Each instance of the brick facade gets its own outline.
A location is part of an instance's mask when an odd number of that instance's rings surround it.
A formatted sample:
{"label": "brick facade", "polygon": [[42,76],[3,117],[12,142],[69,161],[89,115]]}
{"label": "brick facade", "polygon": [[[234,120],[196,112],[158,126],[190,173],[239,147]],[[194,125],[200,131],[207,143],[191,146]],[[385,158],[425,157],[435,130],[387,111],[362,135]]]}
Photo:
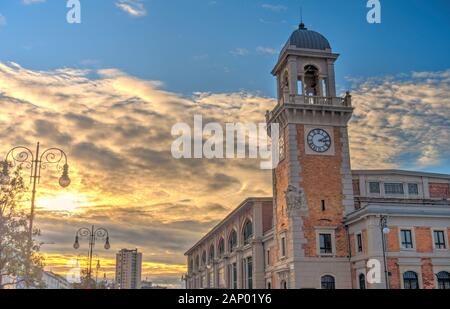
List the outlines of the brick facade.
{"label": "brick facade", "polygon": [[433,245],[432,232],[430,228],[422,227],[416,227],[415,229],[415,233],[417,252],[422,253],[432,253],[433,251]]}
{"label": "brick facade", "polygon": [[387,251],[390,252],[400,252],[399,232],[399,231],[398,227],[391,226],[390,228],[390,232],[387,236]]}
{"label": "brick facade", "polygon": [[[307,217],[303,220],[304,224],[303,229],[306,238],[308,242],[303,246],[307,256],[312,257],[317,257],[316,238],[316,227],[337,227],[336,234],[336,257],[346,257],[348,254],[348,245],[346,232],[341,220],[344,216],[344,209],[342,204],[343,196],[341,172],[342,160],[341,152],[340,133],[339,128],[334,128],[334,134],[336,153],[334,156],[316,156],[306,155],[305,150],[305,127],[298,124],[297,129],[298,142],[300,157],[299,159],[302,164],[302,175],[303,182],[299,185],[304,188],[307,200],[309,212]],[[325,202],[326,211],[322,211],[322,200],[326,201]]]}
{"label": "brick facade", "polygon": [[393,289],[401,289],[401,284],[400,280],[401,280],[400,270],[398,264],[398,258],[388,258],[388,268],[391,275],[390,278],[390,288]]}
{"label": "brick facade", "polygon": [[445,199],[449,199],[450,197],[450,191],[449,184],[435,183],[430,183],[429,186],[430,197],[433,198]]}
{"label": "brick facade", "polygon": [[270,203],[263,203],[263,208],[262,212],[263,220],[263,233],[265,233],[271,230],[273,226],[273,209],[272,202]]}
{"label": "brick facade", "polygon": [[425,258],[423,259],[422,260],[422,267],[421,265],[422,276],[423,288],[426,289],[435,289],[435,275],[433,271],[433,266],[432,259],[430,258]]}

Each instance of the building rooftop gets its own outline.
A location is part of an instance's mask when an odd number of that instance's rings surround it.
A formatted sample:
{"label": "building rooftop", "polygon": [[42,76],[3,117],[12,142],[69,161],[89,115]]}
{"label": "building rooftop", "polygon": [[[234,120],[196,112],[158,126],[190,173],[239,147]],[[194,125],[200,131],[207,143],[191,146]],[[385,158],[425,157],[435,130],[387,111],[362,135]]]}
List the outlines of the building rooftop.
{"label": "building rooftop", "polygon": [[246,206],[251,203],[256,202],[273,202],[273,197],[265,197],[259,198],[253,197],[255,198],[248,198],[244,201],[237,207],[224,219],[220,222],[212,229],[200,240],[185,253],[186,257],[191,252],[196,249],[196,247],[202,243],[203,241],[207,239],[223,226],[229,219],[233,218],[233,216]]}
{"label": "building rooftop", "polygon": [[292,47],[304,49],[327,50],[327,49],[331,50],[331,46],[328,40],[321,34],[317,32],[307,29],[303,23],[301,23],[298,29],[292,33],[285,47],[286,48],[290,46]]}
{"label": "building rooftop", "polygon": [[392,175],[411,176],[424,177],[437,178],[450,179],[450,175],[446,174],[433,173],[425,172],[412,171],[400,170],[388,169],[384,170],[383,169],[379,170],[352,170],[352,172],[353,176],[360,175]]}

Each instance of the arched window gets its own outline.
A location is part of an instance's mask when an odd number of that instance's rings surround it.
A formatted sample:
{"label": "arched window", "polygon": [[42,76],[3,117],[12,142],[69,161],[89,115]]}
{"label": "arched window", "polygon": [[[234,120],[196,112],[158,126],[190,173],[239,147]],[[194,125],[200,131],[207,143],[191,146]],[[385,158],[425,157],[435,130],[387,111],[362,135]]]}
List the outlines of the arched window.
{"label": "arched window", "polygon": [[283,281],[281,281],[280,285],[280,289],[284,289],[287,290],[287,283],[284,279]]}
{"label": "arched window", "polygon": [[441,272],[437,274],[438,284],[438,288],[441,289],[449,290],[450,288],[450,273],[446,272]]}
{"label": "arched window", "polygon": [[417,273],[410,271],[406,272],[405,272],[403,276],[404,284],[404,289],[419,289],[419,286],[418,277]]}
{"label": "arched window", "polygon": [[202,256],[202,266],[205,266],[206,264],[206,260],[207,256],[206,251],[203,251]]}
{"label": "arched window", "polygon": [[311,65],[307,65],[304,69],[305,73],[304,77],[305,81],[305,94],[308,96],[318,96],[319,94],[319,82],[318,80],[319,76],[319,72],[317,68],[315,66]]}
{"label": "arched window", "polygon": [[195,259],[195,270],[198,270],[200,265],[199,264],[199,256],[197,255]]}
{"label": "arched window", "polygon": [[237,246],[237,234],[236,230],[234,230],[230,233],[229,240],[229,251],[231,252],[235,251],[234,250]]}
{"label": "arched window", "polygon": [[270,291],[271,287],[271,282],[268,282],[267,285],[267,289],[269,289]]}
{"label": "arched window", "polygon": [[219,257],[223,257],[223,256],[225,252],[225,243],[223,238],[221,238],[219,242],[219,246],[218,249],[219,253]]}
{"label": "arched window", "polygon": [[335,280],[336,279],[332,276],[328,275],[321,277],[321,288],[324,289],[332,290],[336,289]]}
{"label": "arched window", "polygon": [[359,277],[359,288],[364,290],[365,288],[366,290],[366,278],[364,274],[360,274]]}
{"label": "arched window", "polygon": [[249,220],[247,220],[244,226],[243,231],[244,244],[246,245],[250,243],[250,242],[253,237],[253,226],[251,221]]}
{"label": "arched window", "polygon": [[214,244],[212,244],[209,249],[209,264],[213,263],[213,262],[215,258],[215,249]]}
{"label": "arched window", "polygon": [[193,259],[190,259],[189,264],[189,271],[192,272],[194,271],[193,266],[194,268],[194,264]]}

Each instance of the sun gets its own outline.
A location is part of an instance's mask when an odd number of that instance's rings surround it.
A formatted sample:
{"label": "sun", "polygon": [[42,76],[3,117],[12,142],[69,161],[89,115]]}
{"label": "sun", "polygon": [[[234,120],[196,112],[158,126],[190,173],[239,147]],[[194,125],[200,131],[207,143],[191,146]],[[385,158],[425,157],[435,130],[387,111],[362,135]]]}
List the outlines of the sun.
{"label": "sun", "polygon": [[73,193],[66,193],[55,196],[40,198],[38,201],[38,207],[44,210],[55,211],[77,212],[82,206],[86,206],[86,199],[83,197]]}

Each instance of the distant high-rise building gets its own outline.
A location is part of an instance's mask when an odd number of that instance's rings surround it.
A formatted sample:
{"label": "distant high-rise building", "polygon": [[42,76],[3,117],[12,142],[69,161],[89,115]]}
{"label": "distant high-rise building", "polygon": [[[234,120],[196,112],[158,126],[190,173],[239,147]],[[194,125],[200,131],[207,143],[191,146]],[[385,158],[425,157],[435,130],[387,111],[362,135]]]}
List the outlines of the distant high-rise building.
{"label": "distant high-rise building", "polygon": [[116,256],[116,283],[118,288],[123,289],[140,289],[141,281],[142,257],[142,253],[139,253],[137,249],[133,250],[122,249]]}

